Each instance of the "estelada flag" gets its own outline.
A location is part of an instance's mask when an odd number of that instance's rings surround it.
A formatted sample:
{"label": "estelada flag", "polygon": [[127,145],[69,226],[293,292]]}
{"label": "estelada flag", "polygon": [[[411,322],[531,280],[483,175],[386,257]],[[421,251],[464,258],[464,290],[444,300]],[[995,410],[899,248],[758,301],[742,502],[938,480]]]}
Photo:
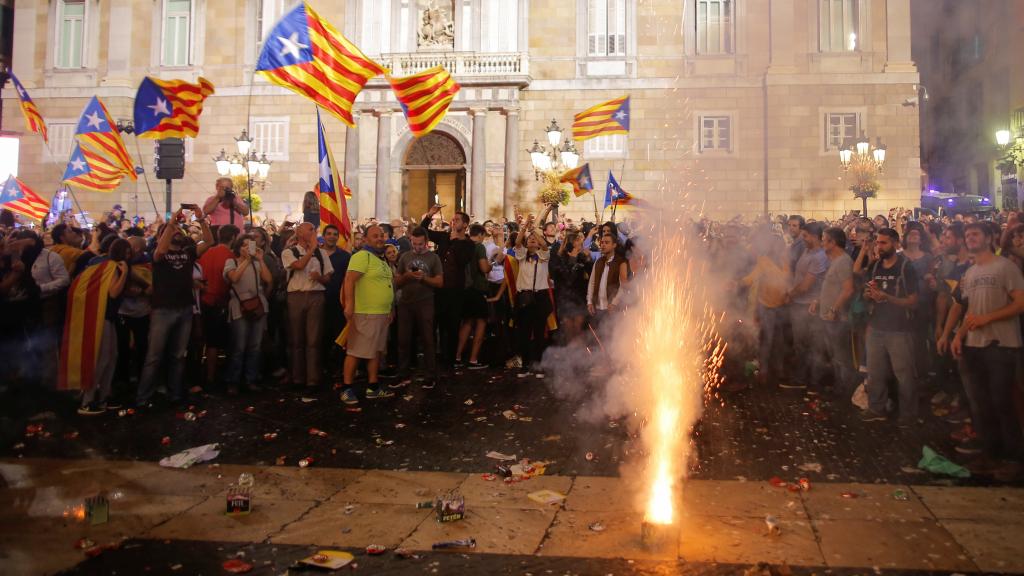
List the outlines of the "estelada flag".
{"label": "estelada flag", "polygon": [[47,215],[50,209],[50,203],[33,191],[17,178],[11,175],[0,190],[0,208],[4,208],[33,220],[40,220]]}
{"label": "estelada flag", "polygon": [[593,190],[593,185],[588,162],[574,169],[567,171],[560,177],[559,181],[563,183],[570,183],[573,187],[575,197],[581,196],[587,192]]}
{"label": "estelada flag", "polygon": [[122,171],[97,154],[87,149],[82,149],[76,141],[73,146],[69,161],[62,179],[62,183],[72,185],[86,189],[104,192],[108,192],[117,188],[124,176]]}
{"label": "estelada flag", "polygon": [[387,77],[395,95],[399,101],[413,136],[419,138],[431,132],[444,118],[452,101],[461,87],[442,66],[437,66],[419,73],[401,78]]}
{"label": "estelada flag", "polygon": [[196,137],[199,132],[199,118],[203,110],[204,100],[215,91],[213,84],[201,76],[196,84],[180,80],[163,80],[147,77],[141,81],[135,98],[134,115],[134,129],[137,137],[154,139]]}
{"label": "estelada flag", "polygon": [[368,80],[385,72],[384,68],[368,58],[328,22],[321,17],[304,1],[287,13],[277,22],[266,38],[255,70],[272,82],[308,98],[350,126],[355,127],[351,109],[356,98]]}
{"label": "estelada flag", "polygon": [[87,268],[73,280],[69,289],[61,352],[58,390],[89,390],[95,387],[95,368],[103,334],[108,296],[117,266],[113,261],[107,261]]}
{"label": "estelada flag", "polygon": [[19,99],[22,111],[26,121],[26,125],[27,129],[33,132],[41,134],[45,142],[48,142],[47,127],[37,107],[32,100],[28,93],[20,82],[9,68],[7,71],[18,94]]}
{"label": "estelada flag", "polygon": [[[504,277],[510,302],[510,306],[514,309],[516,305],[517,291],[516,285],[520,264],[517,258],[506,255],[504,266]],[[550,332],[558,329],[556,310],[553,291],[549,286],[547,293],[551,302],[552,310],[548,317],[546,325],[546,330]]]}
{"label": "estelada flag", "polygon": [[319,178],[317,186],[320,203],[321,231],[328,225],[333,225],[339,228],[339,246],[345,249],[351,244],[352,231],[345,196],[342,191],[341,181],[327,141],[318,108],[317,112],[318,128],[318,166]]}
{"label": "estelada flag", "polygon": [[100,155],[124,174],[133,180],[137,180],[134,164],[121,137],[106,108],[100,100],[94,96],[87,105],[83,111],[78,124],[75,136],[78,142],[84,147]]}
{"label": "estelada flag", "polygon": [[628,134],[630,127],[630,97],[626,95],[597,105],[575,115],[573,126],[573,138],[581,141],[603,135],[618,134]]}

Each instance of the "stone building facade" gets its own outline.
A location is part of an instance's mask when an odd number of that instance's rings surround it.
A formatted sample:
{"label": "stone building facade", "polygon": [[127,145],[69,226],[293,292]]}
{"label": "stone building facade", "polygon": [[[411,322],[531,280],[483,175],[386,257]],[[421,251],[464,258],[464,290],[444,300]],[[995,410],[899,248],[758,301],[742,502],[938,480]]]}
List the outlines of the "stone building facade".
{"label": "stone building facade", "polygon": [[[534,172],[527,151],[554,118],[568,135],[574,113],[624,94],[631,94],[631,133],[577,143],[584,162],[590,162],[600,205],[609,169],[628,192],[645,199],[698,206],[718,218],[767,212],[830,216],[861,207],[842,181],[836,145],[861,133],[883,140],[889,151],[877,207],[916,205],[921,191],[918,112],[901,105],[920,80],[911,56],[910,0],[348,0],[314,3],[314,8],[373,58],[399,76],[443,64],[463,87],[445,120],[431,137],[414,140],[383,77],[372,80],[358,99],[356,130],[329,117],[326,130],[354,197],[350,208],[357,217],[418,216],[431,201],[460,205],[479,218],[511,213],[516,204],[536,210]],[[143,76],[212,80],[218,92],[207,101],[198,138],[188,143],[187,178],[175,184],[175,199],[198,201],[212,191],[216,172],[212,158],[246,127],[274,163],[263,195],[265,214],[278,219],[299,213],[302,196],[317,178],[314,104],[252,75],[262,37],[291,3],[280,0],[21,0],[16,4],[14,69],[52,127],[49,150],[32,134],[22,138],[20,172],[26,182],[47,193],[55,189],[65,163],[75,120],[89,97],[99,95],[116,118],[130,119],[135,88]],[[152,177],[152,142],[126,135],[126,143],[150,175],[109,195],[81,191],[77,194],[87,208],[97,212],[116,202],[152,213],[149,190],[162,210],[164,185]],[[3,93],[5,128],[20,126],[13,90]],[[585,195],[563,210],[577,217],[594,215],[594,201]]]}

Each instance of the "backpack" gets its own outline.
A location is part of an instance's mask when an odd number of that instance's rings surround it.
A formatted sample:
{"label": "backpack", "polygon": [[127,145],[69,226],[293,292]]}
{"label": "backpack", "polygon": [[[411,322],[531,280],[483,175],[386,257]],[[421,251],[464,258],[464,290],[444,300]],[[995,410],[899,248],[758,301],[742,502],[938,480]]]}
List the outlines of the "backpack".
{"label": "backpack", "polygon": [[[320,274],[323,275],[325,269],[323,257],[320,251],[319,247],[315,248],[313,253],[315,258],[318,262],[320,267]],[[296,259],[300,259],[301,257],[297,247],[293,246],[290,250]],[[288,278],[286,286],[290,283],[295,270],[289,266],[288,271]]]}
{"label": "backpack", "polygon": [[[900,254],[901,262],[897,281],[896,296],[901,297],[906,296],[905,272],[909,259],[905,256]],[[870,279],[874,278],[877,272],[877,268],[881,261],[881,259],[873,264],[870,269]],[[906,307],[905,312],[908,320],[913,320],[914,314],[912,309]],[[874,315],[875,303],[868,302],[869,309],[868,312],[869,317]]]}

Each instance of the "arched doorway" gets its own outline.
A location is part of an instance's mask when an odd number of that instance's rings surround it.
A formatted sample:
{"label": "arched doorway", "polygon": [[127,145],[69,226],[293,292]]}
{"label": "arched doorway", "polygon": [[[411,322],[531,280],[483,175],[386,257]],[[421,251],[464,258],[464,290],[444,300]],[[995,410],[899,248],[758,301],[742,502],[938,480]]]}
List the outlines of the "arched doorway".
{"label": "arched doorway", "polygon": [[417,219],[435,202],[456,210],[465,210],[466,174],[466,154],[459,142],[449,135],[435,130],[429,134],[410,143],[406,152],[402,165],[403,215]]}

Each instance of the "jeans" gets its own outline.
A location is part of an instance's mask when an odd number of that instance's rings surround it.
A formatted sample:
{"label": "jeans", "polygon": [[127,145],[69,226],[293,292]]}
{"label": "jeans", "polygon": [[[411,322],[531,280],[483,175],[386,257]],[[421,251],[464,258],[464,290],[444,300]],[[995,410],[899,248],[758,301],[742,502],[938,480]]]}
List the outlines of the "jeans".
{"label": "jeans", "polygon": [[794,303],[789,306],[790,321],[793,331],[794,349],[797,360],[792,367],[794,381],[799,384],[803,384],[812,389],[820,388],[824,371],[824,359],[822,355],[824,351],[823,336],[823,330],[820,317],[810,314],[808,310],[808,304]]}
{"label": "jeans", "polygon": [[908,423],[916,419],[918,408],[918,398],[916,368],[913,350],[913,335],[909,332],[880,331],[869,328],[866,337],[866,351],[868,370],[867,392],[870,410],[880,414],[885,413],[888,396],[887,382],[891,372],[895,374],[898,381],[898,388],[900,412],[900,421]]}
{"label": "jeans", "polygon": [[323,325],[324,291],[308,291],[306,292],[288,292],[288,329],[292,383],[298,386],[305,384],[311,388],[320,384],[322,370],[320,359],[323,335]]}
{"label": "jeans", "polygon": [[110,395],[113,378],[118,359],[116,324],[109,320],[105,319],[94,371],[94,380],[92,388],[83,391],[81,405],[85,406],[96,401],[105,402]]}
{"label": "jeans", "polygon": [[769,308],[759,304],[758,309],[759,333],[759,342],[758,359],[761,373],[767,378],[778,376],[782,372],[780,368],[781,356],[778,351],[781,347],[782,325],[786,309],[782,307]]}
{"label": "jeans", "polygon": [[1017,459],[1024,457],[1020,424],[1015,410],[1014,385],[1017,358],[1022,349],[1003,347],[993,344],[982,348],[964,346],[959,366],[971,413],[973,427],[987,456]]}
{"label": "jeans", "polygon": [[440,337],[439,343],[441,352],[441,367],[447,371],[451,371],[454,367],[456,356],[460,326],[463,319],[463,303],[465,299],[465,290],[456,288],[442,288],[437,291],[436,298],[438,317],[438,325]]}
{"label": "jeans", "polygon": [[[167,390],[172,403],[183,399],[182,379],[192,327],[193,311],[190,305],[185,307],[165,309],[153,309],[150,318],[149,345],[137,393],[137,404],[143,404],[149,401],[156,390],[158,373],[165,373]],[[165,354],[169,362],[164,364]]]}
{"label": "jeans", "polygon": [[228,386],[235,386],[239,384],[244,364],[244,383],[251,385],[260,382],[260,352],[263,335],[266,325],[266,315],[259,318],[248,318],[244,316],[230,322],[231,340],[231,352],[228,362],[227,374],[225,378]]}
{"label": "jeans", "polygon": [[403,377],[408,375],[412,359],[414,328],[418,338],[417,343],[423,352],[424,356],[425,369],[430,377],[437,377],[437,363],[434,332],[434,304],[433,299],[426,299],[415,302],[398,304],[397,313],[398,347],[399,366],[398,371]]}
{"label": "jeans", "polygon": [[854,365],[852,346],[852,334],[850,324],[844,320],[837,321],[823,321],[825,341],[828,357],[831,362],[834,373],[834,380],[837,393],[847,398],[851,395],[857,387],[857,371]]}

